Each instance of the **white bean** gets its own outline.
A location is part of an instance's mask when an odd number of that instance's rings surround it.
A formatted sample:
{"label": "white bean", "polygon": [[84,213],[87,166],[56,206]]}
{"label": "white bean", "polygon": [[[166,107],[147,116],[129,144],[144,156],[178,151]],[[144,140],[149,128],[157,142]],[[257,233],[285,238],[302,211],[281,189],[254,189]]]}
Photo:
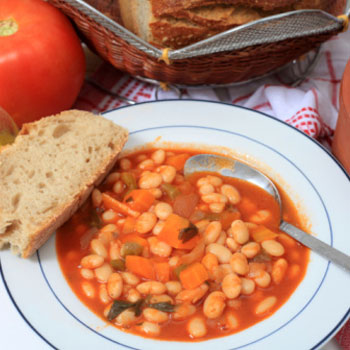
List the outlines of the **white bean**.
{"label": "white bean", "polygon": [[258,305],[255,310],[255,313],[258,315],[262,314],[268,311],[276,304],[277,300],[278,299],[274,296],[270,296],[261,301]]}
{"label": "white bean", "polygon": [[205,300],[203,306],[203,312],[206,317],[210,319],[218,318],[222,315],[224,308],[225,310],[226,302],[225,304],[226,297],[224,293],[219,291],[214,291],[209,294]]}
{"label": "white bean", "polygon": [[246,243],[243,247],[242,245],[241,252],[248,258],[254,258],[260,251],[260,247],[259,243],[255,242],[248,242],[250,243]]}
{"label": "white bean", "polygon": [[240,195],[238,191],[234,186],[226,184],[225,184],[221,186],[221,193],[227,197],[230,203],[235,205],[235,204],[239,203],[240,199],[241,199]]}
{"label": "white bean", "polygon": [[259,287],[266,288],[270,285],[271,280],[271,276],[270,275],[267,271],[261,270],[258,274],[254,279],[255,282]]}
{"label": "white bean", "polygon": [[241,244],[245,244],[249,239],[249,231],[247,227],[243,221],[241,220],[236,220],[232,222],[231,226],[231,230],[233,237],[237,243]]}
{"label": "white bean", "polygon": [[226,240],[226,244],[229,249],[233,252],[237,252],[241,247],[241,245],[236,242],[233,238],[229,237]]}
{"label": "white bean", "polygon": [[173,211],[172,206],[169,204],[164,202],[160,202],[158,203],[157,203],[154,209],[155,215],[161,220],[166,220],[168,217]]}
{"label": "white bean", "polygon": [[132,288],[128,291],[128,292],[126,297],[128,301],[134,303],[141,299],[141,295],[136,289]]}
{"label": "white bean", "polygon": [[146,320],[151,322],[158,323],[162,323],[167,321],[168,319],[168,314],[165,312],[152,308],[145,308],[143,311],[143,315]]}
{"label": "white bean", "polygon": [[148,240],[150,248],[150,250],[152,253],[153,254],[162,257],[168,257],[170,256],[172,251],[172,247],[166,243],[160,240],[159,240],[155,237],[150,237]]}
{"label": "white bean", "polygon": [[99,287],[99,297],[102,303],[104,304],[108,304],[111,300],[111,298],[109,297],[107,289],[106,284],[101,284]]}
{"label": "white bean", "polygon": [[261,243],[261,244],[264,250],[269,254],[277,257],[282,256],[285,252],[285,250],[282,244],[274,240],[266,240]]}
{"label": "white bean", "polygon": [[223,182],[222,179],[216,176],[212,175],[208,175],[207,178],[208,182],[214,186],[216,187],[221,186]]}
{"label": "white bean", "polygon": [[175,167],[167,165],[163,165],[159,167],[156,170],[162,178],[163,182],[168,183],[172,183],[175,178],[176,174],[176,170]]}
{"label": "white bean", "polygon": [[209,223],[204,232],[204,240],[206,245],[213,243],[217,240],[221,232],[222,228],[221,222],[219,221],[213,221]]}
{"label": "white bean", "polygon": [[98,189],[94,189],[92,193],[92,202],[94,207],[99,207],[101,205],[102,201],[102,194]]}
{"label": "white bean", "polygon": [[144,332],[146,334],[155,336],[160,334],[160,327],[158,324],[146,321],[145,322],[144,321],[140,327],[140,330]]}
{"label": "white bean", "polygon": [[217,240],[216,241],[217,245],[218,244],[224,245],[226,242],[227,235],[226,234],[224,231],[222,231],[219,236]]}
{"label": "white bean", "polygon": [[162,182],[162,176],[159,174],[151,172],[148,172],[146,173],[140,177],[138,185],[139,184],[140,189],[148,189],[157,188]]}
{"label": "white bean", "polygon": [[194,305],[186,303],[184,303],[176,306],[173,314],[172,315],[173,319],[178,320],[183,320],[187,318],[196,312],[196,308]]}
{"label": "white bean", "polygon": [[159,165],[163,163],[165,159],[165,151],[161,149],[159,149],[152,153],[151,157],[155,164]]}
{"label": "white bean", "polygon": [[146,159],[144,160],[138,164],[138,168],[140,169],[147,170],[152,170],[154,166],[155,165],[153,160],[151,159]]}
{"label": "white bean", "polygon": [[249,268],[248,261],[245,255],[239,252],[237,252],[233,254],[230,260],[230,264],[232,268],[233,271],[240,275],[245,275],[249,272]]}
{"label": "white bean", "polygon": [[239,322],[237,316],[231,311],[227,311],[225,315],[226,325],[229,329],[235,329],[239,326]]}
{"label": "white bean", "polygon": [[164,284],[160,282],[156,281],[149,281],[141,283],[135,288],[142,294],[163,294],[166,290],[166,288]]}
{"label": "white bean", "polygon": [[236,274],[232,273],[225,276],[222,282],[222,290],[226,296],[226,297],[230,299],[234,299],[238,297],[240,295],[242,287],[242,283],[240,278],[236,275]]}
{"label": "white bean", "polygon": [[120,168],[125,171],[130,170],[132,166],[132,164],[130,160],[126,158],[122,158],[119,162]]}
{"label": "white bean", "polygon": [[107,290],[109,295],[112,299],[116,299],[119,298],[123,291],[123,282],[122,278],[119,273],[115,273],[112,273],[109,278],[107,284]]}
{"label": "white bean", "polygon": [[225,203],[210,203],[209,206],[209,208],[212,213],[216,213],[218,214],[222,212],[225,208]]}
{"label": "white bean", "polygon": [[206,184],[205,184],[199,187],[198,191],[200,195],[204,195],[212,193],[214,193],[215,189],[214,186],[208,183]]}
{"label": "white bean", "polygon": [[92,241],[91,239],[90,246],[91,250],[94,254],[104,257],[102,258],[107,258],[108,254],[106,247],[104,245],[100,239],[93,239]]}
{"label": "white bean", "polygon": [[206,335],[207,333],[207,329],[205,321],[200,317],[194,317],[188,322],[187,326],[187,330],[191,338],[200,338]]}
{"label": "white bean", "polygon": [[228,200],[227,197],[221,194],[217,193],[209,193],[211,194],[202,195],[201,199],[206,203],[208,204],[215,203],[227,203]]}
{"label": "white bean", "polygon": [[271,274],[272,276],[272,280],[273,280],[275,284],[280,284],[283,279],[286,273],[288,267],[288,263],[286,259],[281,258],[276,261],[275,261],[273,265]]}
{"label": "white bean", "polygon": [[95,296],[95,289],[93,285],[90,282],[84,281],[81,286],[85,295],[89,298],[94,298]]}
{"label": "white bean", "polygon": [[88,255],[83,258],[82,257],[81,263],[82,267],[88,269],[94,269],[101,266],[104,262],[104,258],[98,255],[94,254],[89,254],[91,255]]}
{"label": "white bean", "polygon": [[151,231],[155,225],[157,221],[157,218],[155,214],[150,212],[143,212],[137,219],[135,225],[135,230],[139,233],[143,234],[147,233]]}
{"label": "white bean", "polygon": [[154,225],[156,226],[154,226],[152,231],[153,235],[159,235],[159,234],[163,228],[165,223],[164,221],[160,220]]}
{"label": "white bean", "polygon": [[121,274],[122,278],[125,283],[130,285],[132,286],[136,286],[140,281],[139,277],[138,277],[132,273],[128,272],[122,272]]}
{"label": "white bean", "polygon": [[251,295],[255,290],[255,282],[253,280],[246,278],[241,278],[242,285],[241,294],[246,295]]}
{"label": "white bean", "polygon": [[230,250],[224,246],[216,243],[212,243],[207,246],[206,250],[207,254],[208,252],[214,254],[218,259],[220,263],[229,263],[232,254]]}
{"label": "white bean", "polygon": [[134,310],[128,309],[119,314],[116,318],[115,321],[116,324],[124,327],[132,325],[138,318],[136,316]]}
{"label": "white bean", "polygon": [[85,279],[88,279],[89,280],[94,278],[95,276],[93,270],[84,268],[83,267],[80,271],[81,276]]}
{"label": "white bean", "polygon": [[110,264],[106,263],[103,264],[103,265],[98,268],[97,267],[94,271],[96,277],[98,281],[102,283],[106,283],[113,272],[113,270]]}
{"label": "white bean", "polygon": [[182,286],[180,282],[178,281],[169,281],[165,283],[166,288],[168,293],[171,295],[175,296],[176,295],[182,290]]}

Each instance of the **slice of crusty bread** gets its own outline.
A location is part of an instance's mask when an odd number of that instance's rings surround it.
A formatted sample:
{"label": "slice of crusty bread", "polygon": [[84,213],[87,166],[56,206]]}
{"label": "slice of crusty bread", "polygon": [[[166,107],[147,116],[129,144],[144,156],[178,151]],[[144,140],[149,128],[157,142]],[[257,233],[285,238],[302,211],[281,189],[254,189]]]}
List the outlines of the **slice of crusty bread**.
{"label": "slice of crusty bread", "polygon": [[160,48],[178,49],[212,36],[231,28],[279,13],[301,9],[321,9],[335,15],[341,14],[344,9],[345,0],[226,0],[113,0],[115,6],[119,5],[120,12],[119,21],[129,30],[144,40]]}
{"label": "slice of crusty bread", "polygon": [[10,245],[13,252],[25,258],[34,253],[49,237],[62,224],[81,206],[91,192],[94,186],[100,183],[115,163],[119,153],[127,140],[128,134],[127,130],[102,117],[84,111],[72,110],[56,115],[45,118],[30,124],[25,124],[13,144],[2,149],[0,155],[0,248]]}

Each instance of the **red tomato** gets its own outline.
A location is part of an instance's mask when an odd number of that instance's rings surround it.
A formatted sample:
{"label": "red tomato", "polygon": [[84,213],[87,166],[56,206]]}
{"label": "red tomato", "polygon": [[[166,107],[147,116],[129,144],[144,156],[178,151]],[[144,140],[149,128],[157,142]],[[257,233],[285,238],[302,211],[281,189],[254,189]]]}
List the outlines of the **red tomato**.
{"label": "red tomato", "polygon": [[0,104],[13,118],[19,127],[24,123],[71,108],[81,88],[84,79],[85,67],[85,57],[79,40],[71,24],[64,14],[48,3],[41,0],[0,0]]}

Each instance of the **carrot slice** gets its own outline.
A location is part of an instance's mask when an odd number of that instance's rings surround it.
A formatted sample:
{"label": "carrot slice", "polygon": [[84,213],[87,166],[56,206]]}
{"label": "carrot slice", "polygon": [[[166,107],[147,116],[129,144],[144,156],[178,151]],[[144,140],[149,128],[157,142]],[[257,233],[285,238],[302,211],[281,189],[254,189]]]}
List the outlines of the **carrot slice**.
{"label": "carrot slice", "polygon": [[190,156],[187,154],[179,154],[172,156],[168,157],[165,163],[168,165],[174,166],[178,172],[179,171],[182,170],[186,161]]}
{"label": "carrot slice", "polygon": [[154,280],[155,275],[154,270],[154,265],[151,260],[140,256],[131,255],[127,255],[125,261],[126,266],[125,264],[127,270],[137,275],[145,278]]}
{"label": "carrot slice", "polygon": [[124,203],[123,203],[112,197],[106,193],[102,193],[102,200],[105,208],[107,209],[111,209],[119,213],[123,214],[127,216],[138,217],[140,214],[140,212],[134,210]]}
{"label": "carrot slice", "polygon": [[170,268],[168,263],[166,262],[158,262],[154,264],[155,274],[156,280],[157,280],[164,283],[169,281],[170,279]]}
{"label": "carrot slice", "polygon": [[135,189],[130,192],[124,199],[124,203],[126,203],[131,209],[136,211],[143,212],[147,211],[152,205],[154,203],[155,199],[154,195],[149,191],[145,189]]}
{"label": "carrot slice", "polygon": [[129,242],[134,242],[139,244],[144,247],[148,247],[148,241],[145,239],[139,236],[138,234],[134,233],[134,234],[121,235],[120,239],[122,243]]}
{"label": "carrot slice", "polygon": [[279,235],[266,227],[262,225],[259,225],[255,228],[250,229],[250,232],[254,240],[255,241],[259,243],[265,240],[270,240],[275,238]]}
{"label": "carrot slice", "polygon": [[198,234],[192,238],[184,243],[179,238],[180,231],[189,227],[190,225],[190,221],[180,216],[175,214],[171,214],[165,221],[162,229],[157,238],[165,242],[171,246],[178,249],[193,249],[196,244],[200,238]]}
{"label": "carrot slice", "polygon": [[182,284],[185,289],[193,289],[198,287],[208,279],[209,277],[208,273],[204,266],[201,263],[197,262],[192,264],[180,272],[180,273],[179,277]]}

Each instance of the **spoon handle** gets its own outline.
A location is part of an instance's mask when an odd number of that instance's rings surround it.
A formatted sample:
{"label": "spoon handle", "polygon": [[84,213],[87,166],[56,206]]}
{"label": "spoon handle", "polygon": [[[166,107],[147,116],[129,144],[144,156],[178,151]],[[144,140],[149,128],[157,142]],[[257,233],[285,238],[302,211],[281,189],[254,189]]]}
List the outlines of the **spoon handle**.
{"label": "spoon handle", "polygon": [[327,244],[326,244],[313,236],[308,234],[289,223],[282,221],[280,225],[280,229],[298,241],[312,250],[343,268],[349,272],[350,272],[350,256],[347,255]]}

